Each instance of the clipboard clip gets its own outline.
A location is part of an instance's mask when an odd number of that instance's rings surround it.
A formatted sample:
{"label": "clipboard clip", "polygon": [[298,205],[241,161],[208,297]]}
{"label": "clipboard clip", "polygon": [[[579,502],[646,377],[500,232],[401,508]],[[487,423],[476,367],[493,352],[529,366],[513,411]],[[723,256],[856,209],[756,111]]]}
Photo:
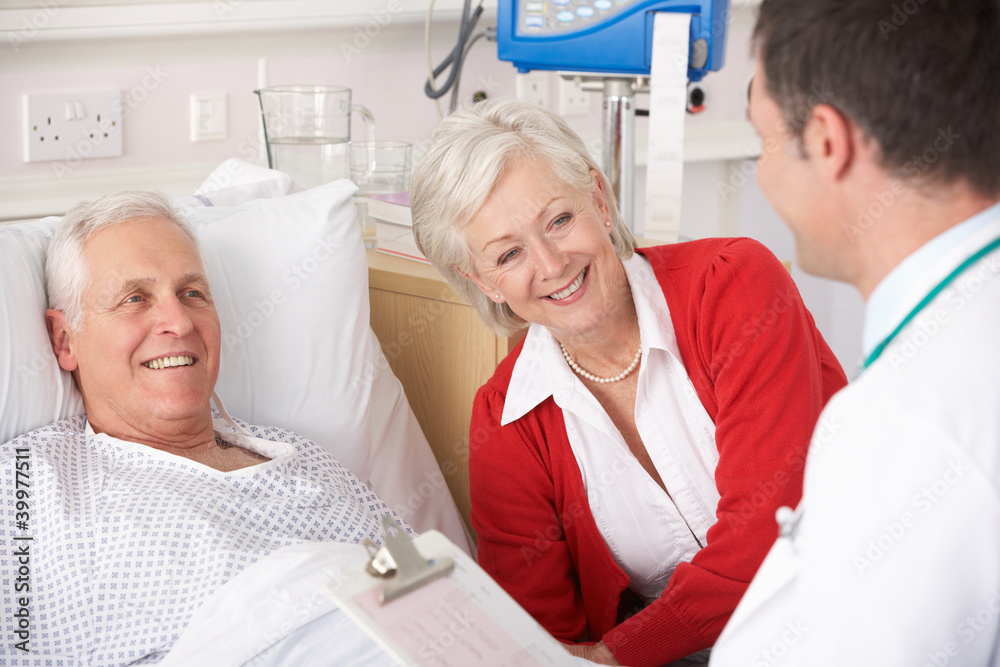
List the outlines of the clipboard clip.
{"label": "clipboard clip", "polygon": [[370,575],[388,579],[379,596],[379,604],[384,604],[451,572],[454,568],[454,562],[451,556],[428,560],[422,557],[410,538],[398,523],[388,514],[384,514],[381,519],[386,544],[380,547],[370,540],[364,540],[363,544],[371,557],[366,568]]}

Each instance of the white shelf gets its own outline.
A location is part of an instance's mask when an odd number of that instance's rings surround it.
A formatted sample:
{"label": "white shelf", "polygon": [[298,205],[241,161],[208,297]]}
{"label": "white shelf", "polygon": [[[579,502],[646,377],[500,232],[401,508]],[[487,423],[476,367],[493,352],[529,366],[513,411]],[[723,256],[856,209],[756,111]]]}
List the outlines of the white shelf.
{"label": "white shelf", "polygon": [[[26,41],[108,39],[117,39],[138,37],[276,31],[365,25],[369,21],[411,22],[424,21],[428,0],[276,0],[216,0],[211,2],[134,2],[114,5],[88,6],[23,3],[23,7],[0,9],[0,41],[11,44]],[[435,19],[460,17],[463,0],[436,0],[434,12]],[[498,0],[485,0],[484,8],[494,16]]]}
{"label": "white shelf", "polygon": [[685,162],[707,161],[740,159],[756,157],[760,154],[762,145],[756,130],[749,122],[689,125],[685,128],[684,147]]}
{"label": "white shelf", "polygon": [[[725,161],[758,157],[761,151],[761,141],[754,128],[749,122],[740,122],[701,124],[688,123],[685,127],[683,148],[685,162]],[[635,130],[635,167],[645,168],[648,161],[648,134],[644,128]],[[594,133],[585,133],[582,137],[588,146],[601,146],[601,135]],[[601,156],[592,152],[593,156],[600,162]]]}

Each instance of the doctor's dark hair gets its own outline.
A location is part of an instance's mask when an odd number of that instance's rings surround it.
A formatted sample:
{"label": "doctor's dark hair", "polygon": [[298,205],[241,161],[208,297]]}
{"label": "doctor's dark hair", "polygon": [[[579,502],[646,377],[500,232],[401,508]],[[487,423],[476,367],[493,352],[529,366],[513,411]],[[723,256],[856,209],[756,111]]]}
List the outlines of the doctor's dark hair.
{"label": "doctor's dark hair", "polygon": [[194,244],[200,256],[200,245],[190,226],[180,215],[165,195],[155,192],[127,191],[79,203],[68,211],[56,229],[46,254],[45,271],[45,286],[49,308],[63,311],[71,327],[78,330],[83,324],[83,297],[90,279],[83,253],[85,244],[94,234],[113,225],[143,219],[157,218],[166,220],[177,226]]}
{"label": "doctor's dark hair", "polygon": [[411,208],[415,240],[423,253],[448,280],[457,293],[475,308],[485,323],[500,336],[510,336],[526,327],[527,323],[513,312],[506,303],[497,304],[463,274],[473,271],[472,255],[462,230],[480,211],[505,174],[525,163],[547,164],[561,180],[581,191],[589,192],[594,184],[591,169],[597,173],[611,214],[611,241],[619,258],[626,259],[633,255],[635,239],[620,213],[610,182],[590,154],[582,140],[559,116],[536,105],[516,100],[488,100],[456,111],[440,123],[414,172],[411,190]]}
{"label": "doctor's dark hair", "polygon": [[963,180],[983,196],[1000,195],[1000,2],[996,0],[763,0],[753,38],[753,47],[763,67],[768,91],[781,110],[791,136],[799,138],[814,106],[826,103],[850,118],[881,150],[883,167],[893,176],[922,184],[952,184]]}

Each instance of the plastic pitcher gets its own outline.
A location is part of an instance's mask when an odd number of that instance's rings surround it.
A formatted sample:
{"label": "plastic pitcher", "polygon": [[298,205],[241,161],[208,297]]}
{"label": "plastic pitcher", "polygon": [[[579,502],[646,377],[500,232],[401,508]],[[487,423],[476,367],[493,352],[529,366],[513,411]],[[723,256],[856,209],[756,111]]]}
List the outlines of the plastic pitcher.
{"label": "plastic pitcher", "polygon": [[351,111],[359,112],[366,121],[368,139],[373,141],[375,132],[374,119],[365,107],[351,103],[351,88],[317,85],[283,85],[267,87],[254,91],[259,97],[270,168],[286,172],[301,188],[311,188],[334,180],[350,177]]}

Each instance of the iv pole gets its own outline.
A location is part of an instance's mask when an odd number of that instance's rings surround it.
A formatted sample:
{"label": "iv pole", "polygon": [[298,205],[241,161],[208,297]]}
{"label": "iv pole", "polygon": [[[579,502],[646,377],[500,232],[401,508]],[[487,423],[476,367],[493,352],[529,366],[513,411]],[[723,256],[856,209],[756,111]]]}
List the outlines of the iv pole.
{"label": "iv pole", "polygon": [[611,182],[622,216],[632,231],[636,231],[634,191],[635,139],[635,94],[650,92],[646,77],[620,77],[562,72],[560,76],[566,79],[577,81],[583,91],[603,92],[603,133],[602,138],[603,170]]}

